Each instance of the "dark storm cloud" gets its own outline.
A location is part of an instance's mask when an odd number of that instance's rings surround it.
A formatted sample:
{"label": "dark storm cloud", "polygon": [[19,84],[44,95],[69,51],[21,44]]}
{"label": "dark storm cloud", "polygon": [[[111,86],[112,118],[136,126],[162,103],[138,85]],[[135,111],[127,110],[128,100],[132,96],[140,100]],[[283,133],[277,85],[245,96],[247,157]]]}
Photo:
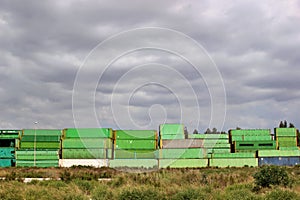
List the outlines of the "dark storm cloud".
{"label": "dark storm cloud", "polygon": [[[224,130],[238,126],[254,128],[251,124],[259,124],[263,128],[271,128],[277,124],[277,120],[286,118],[300,126],[300,121],[296,112],[300,96],[299,88],[300,40],[300,6],[298,1],[238,1],[200,1],[162,1],[157,5],[150,1],[86,1],[21,1],[11,1],[5,0],[0,2],[0,103],[1,107],[0,128],[21,128],[32,127],[34,121],[38,120],[41,127],[61,127],[74,126],[72,111],[72,97],[74,81],[79,68],[88,54],[96,45],[115,34],[135,28],[155,26],[173,29],[189,36],[203,47],[216,64],[224,82],[227,98],[227,115]],[[196,127],[193,101],[195,96],[187,89],[191,86],[195,92],[201,110],[200,131],[205,130],[209,124],[211,100],[210,91],[218,88],[208,88],[205,82],[211,68],[205,67],[209,59],[204,59],[200,73],[189,64],[177,55],[152,49],[133,52],[118,59],[110,65],[105,73],[99,79],[99,84],[95,86],[88,79],[95,71],[91,68],[86,75],[84,88],[95,88],[96,109],[102,124],[109,126],[114,126],[111,104],[112,92],[119,105],[115,106],[121,110],[125,107],[129,108],[134,120],[144,127],[155,128],[167,111],[167,121],[175,122],[180,119],[180,112],[172,107],[176,105],[189,114],[183,119],[192,131]],[[159,63],[176,71],[182,76],[166,72],[161,69],[154,71],[137,72],[127,79],[122,79],[132,68],[149,63]],[[158,34],[156,40],[162,43],[173,43],[179,46],[193,58],[206,57],[197,54],[170,36],[167,40]],[[157,85],[146,85],[133,93],[134,88],[140,87],[141,79],[149,83],[152,79],[173,89],[172,93]],[[111,47],[105,54],[110,55],[115,53],[115,49],[129,44],[133,40],[128,40]],[[84,112],[87,96],[82,93],[80,108]],[[133,38],[136,43],[145,44],[144,38]],[[97,67],[104,67],[102,61],[98,60]],[[212,83],[219,77],[208,77]],[[127,99],[131,94],[132,98],[129,106]],[[85,116],[87,123],[92,116]]]}

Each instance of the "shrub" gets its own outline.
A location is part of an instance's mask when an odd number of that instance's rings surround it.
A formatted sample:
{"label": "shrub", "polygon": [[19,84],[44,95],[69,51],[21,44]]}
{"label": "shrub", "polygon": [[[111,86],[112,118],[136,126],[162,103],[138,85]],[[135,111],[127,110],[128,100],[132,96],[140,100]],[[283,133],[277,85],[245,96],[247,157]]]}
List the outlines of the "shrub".
{"label": "shrub", "polygon": [[296,200],[300,199],[300,195],[299,197],[296,193],[290,191],[284,190],[277,189],[279,190],[274,190],[267,194],[265,197],[266,200]]}
{"label": "shrub", "polygon": [[265,166],[261,168],[259,172],[255,173],[253,176],[255,180],[255,184],[260,187],[269,187],[272,185],[277,185],[288,186],[291,182],[290,178],[289,178],[288,174],[285,169],[277,166]]}
{"label": "shrub", "polygon": [[170,199],[175,200],[200,200],[204,199],[203,200],[207,198],[207,194],[201,193],[199,191],[192,189],[186,189],[188,190],[184,190],[179,192],[172,198]]}
{"label": "shrub", "polygon": [[106,186],[104,185],[102,185],[97,187],[91,192],[91,196],[93,200],[107,200],[114,199],[112,191]]}
{"label": "shrub", "polygon": [[165,199],[161,197],[160,196],[157,192],[157,191],[149,189],[133,189],[131,190],[125,190],[121,192],[118,198],[120,200],[148,200],[161,199]]}

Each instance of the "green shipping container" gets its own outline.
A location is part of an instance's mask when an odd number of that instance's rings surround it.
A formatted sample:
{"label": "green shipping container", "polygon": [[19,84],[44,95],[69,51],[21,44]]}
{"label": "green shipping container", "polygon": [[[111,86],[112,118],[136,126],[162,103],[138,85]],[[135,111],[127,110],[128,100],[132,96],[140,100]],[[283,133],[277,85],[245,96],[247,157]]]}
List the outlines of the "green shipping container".
{"label": "green shipping container", "polygon": [[261,135],[263,136],[259,135],[252,136],[246,135],[234,135],[236,136],[232,136],[232,141],[256,141],[254,142],[259,141],[270,141],[272,140],[272,136],[270,135]]}
{"label": "green shipping container", "polygon": [[22,142],[21,140],[20,147],[22,149],[35,149],[33,148],[40,149],[60,149],[60,142],[35,142],[37,143],[33,142]]}
{"label": "green shipping container", "polygon": [[300,156],[300,150],[260,150],[262,151],[258,151],[258,157],[287,157]]}
{"label": "green shipping container", "polygon": [[159,162],[159,168],[168,168],[166,167],[175,168],[196,168],[207,167],[208,165],[208,159],[160,159]]}
{"label": "green shipping container", "polygon": [[16,160],[16,166],[19,167],[59,167],[59,160],[37,160],[34,162],[35,161],[21,160]]}
{"label": "green shipping container", "polygon": [[124,140],[157,140],[158,136],[156,131],[154,130],[119,130],[115,131],[115,137],[117,141],[119,139]]}
{"label": "green shipping container", "polygon": [[297,136],[297,129],[295,128],[275,128],[275,137],[286,136],[298,137]]}
{"label": "green shipping container", "polygon": [[231,130],[230,129],[229,134],[231,137],[236,135],[253,136],[263,136],[263,135],[267,136],[271,135],[271,130],[269,129],[242,129],[240,130]]}
{"label": "green shipping container", "polygon": [[77,128],[79,129],[73,128],[67,128],[69,129],[64,129],[63,132],[64,138],[113,138],[113,132],[111,128]]}
{"label": "green shipping container", "polygon": [[157,141],[155,140],[118,140],[118,139],[115,141],[116,145],[115,144],[116,149],[154,149],[152,150],[157,149]]}
{"label": "green shipping container", "polygon": [[164,134],[166,135],[162,135],[159,137],[163,140],[166,140],[164,139],[169,140],[184,139],[185,139],[185,136],[181,134],[176,135],[172,135]]}
{"label": "green shipping container", "polygon": [[188,138],[191,139],[202,139],[217,140],[227,140],[228,143],[229,135],[227,134],[188,134]]}
{"label": "green shipping container", "polygon": [[62,158],[65,159],[94,159],[92,158],[101,159],[108,159],[112,158],[112,149],[62,149]]}
{"label": "green shipping container", "polygon": [[157,152],[155,152],[159,150],[150,151],[148,150],[120,150],[116,149],[114,152],[114,159],[154,159],[156,158]]}
{"label": "green shipping container", "polygon": [[205,147],[203,148],[207,148],[220,149],[230,149],[231,145],[227,143],[225,144],[226,143],[222,144],[223,143],[219,144],[218,143],[216,144],[205,141],[203,146]]}
{"label": "green shipping container", "polygon": [[95,148],[97,149],[108,148],[112,148],[113,142],[111,139],[107,138],[77,138],[67,138],[69,139],[64,139],[62,142],[62,148],[64,148],[77,149],[75,148],[82,149],[86,148],[89,149]]}
{"label": "green shipping container", "polygon": [[55,129],[24,129],[23,131],[22,129],[22,133],[23,137],[25,135],[38,135],[53,136],[61,136],[62,134],[61,130]]}
{"label": "green shipping container", "polygon": [[59,159],[59,151],[39,151],[27,150],[29,151],[21,150],[17,150],[16,153],[16,159],[19,160],[35,160],[33,159],[40,160],[55,160]]}
{"label": "green shipping container", "polygon": [[208,152],[205,152],[205,150],[199,148],[196,148],[192,149],[161,149],[157,151],[158,155],[157,154],[157,158],[162,159],[193,159],[202,158],[206,158]]}
{"label": "green shipping container", "polygon": [[238,158],[236,159],[241,158],[254,158],[256,157],[256,153],[242,152],[240,153],[214,153],[212,154],[212,158]]}
{"label": "green shipping container", "polygon": [[112,168],[145,168],[149,169],[154,168],[158,168],[158,160],[156,159],[117,159],[115,160],[110,160],[109,163],[109,167]]}
{"label": "green shipping container", "polygon": [[223,158],[225,159],[220,158],[216,158],[214,159],[210,159],[210,165],[208,166],[215,167],[240,167],[249,166],[257,167],[258,165],[258,158],[238,158],[240,159],[234,158]]}
{"label": "green shipping container", "polygon": [[184,125],[182,124],[162,124],[159,126],[160,132],[160,134],[161,136],[166,135],[184,135]]}
{"label": "green shipping container", "polygon": [[61,136],[53,135],[45,136],[47,135],[24,135],[23,137],[22,135],[21,142],[35,142],[33,141],[42,142],[60,142]]}
{"label": "green shipping container", "polygon": [[247,141],[235,141],[234,143],[235,151],[248,150],[259,150],[268,149],[273,150],[271,149],[276,149],[276,141],[259,141],[255,142]]}

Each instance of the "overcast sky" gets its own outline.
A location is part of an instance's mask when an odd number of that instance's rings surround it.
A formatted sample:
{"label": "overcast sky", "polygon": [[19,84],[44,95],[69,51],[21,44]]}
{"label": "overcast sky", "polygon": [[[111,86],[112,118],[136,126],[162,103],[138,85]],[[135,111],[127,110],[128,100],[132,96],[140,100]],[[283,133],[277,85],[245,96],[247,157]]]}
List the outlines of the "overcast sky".
{"label": "overcast sky", "polygon": [[83,127],[97,126],[119,128],[158,129],[159,123],[184,123],[191,133],[195,128],[203,133],[207,127],[227,130],[238,126],[244,128],[273,128],[285,119],[300,127],[300,119],[299,115],[300,99],[300,1],[256,1],[252,0],[234,1],[156,1],[65,1],[24,1],[2,0],[0,6],[0,101],[1,108],[0,128],[32,128],[37,120],[39,128],[62,128],[78,126]]}

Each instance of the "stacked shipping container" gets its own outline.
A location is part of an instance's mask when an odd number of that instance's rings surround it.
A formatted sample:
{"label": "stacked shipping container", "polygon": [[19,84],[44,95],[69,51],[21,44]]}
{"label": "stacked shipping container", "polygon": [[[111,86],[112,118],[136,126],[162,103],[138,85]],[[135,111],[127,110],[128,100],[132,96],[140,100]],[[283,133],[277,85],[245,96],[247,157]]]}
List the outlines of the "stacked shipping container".
{"label": "stacked shipping container", "polygon": [[194,168],[201,167],[206,167],[208,163],[207,154],[204,148],[204,141],[201,139],[185,139],[184,129],[184,125],[180,124],[162,124],[159,128],[159,132],[161,148],[158,152],[157,158],[159,159],[159,167],[164,168],[168,167],[175,168],[190,167]]}
{"label": "stacked shipping container", "polygon": [[298,142],[298,130],[295,128],[275,128],[274,132],[276,141],[277,149],[282,150],[298,150],[297,144]]}
{"label": "stacked shipping container", "polygon": [[36,129],[38,130],[32,129],[27,129],[22,131],[22,134],[20,142],[20,148],[16,152],[16,166],[27,167],[59,167],[59,153],[61,145],[61,130],[50,130]]}
{"label": "stacked shipping container", "polygon": [[152,168],[157,167],[157,159],[156,161],[155,156],[158,146],[158,136],[156,130],[115,130],[114,133],[115,140],[114,159],[110,161],[110,166],[117,167],[139,167]]}
{"label": "stacked shipping container", "polygon": [[108,166],[108,159],[112,159],[113,149],[113,134],[112,129],[108,128],[83,128],[77,129],[73,128],[63,129],[62,150],[62,159],[60,165],[64,167],[76,166],[80,165],[85,166],[92,166],[97,167]]}
{"label": "stacked shipping container", "polygon": [[0,130],[0,167],[7,167],[14,166],[15,164],[15,149],[18,147],[19,143],[20,131],[18,130]]}

